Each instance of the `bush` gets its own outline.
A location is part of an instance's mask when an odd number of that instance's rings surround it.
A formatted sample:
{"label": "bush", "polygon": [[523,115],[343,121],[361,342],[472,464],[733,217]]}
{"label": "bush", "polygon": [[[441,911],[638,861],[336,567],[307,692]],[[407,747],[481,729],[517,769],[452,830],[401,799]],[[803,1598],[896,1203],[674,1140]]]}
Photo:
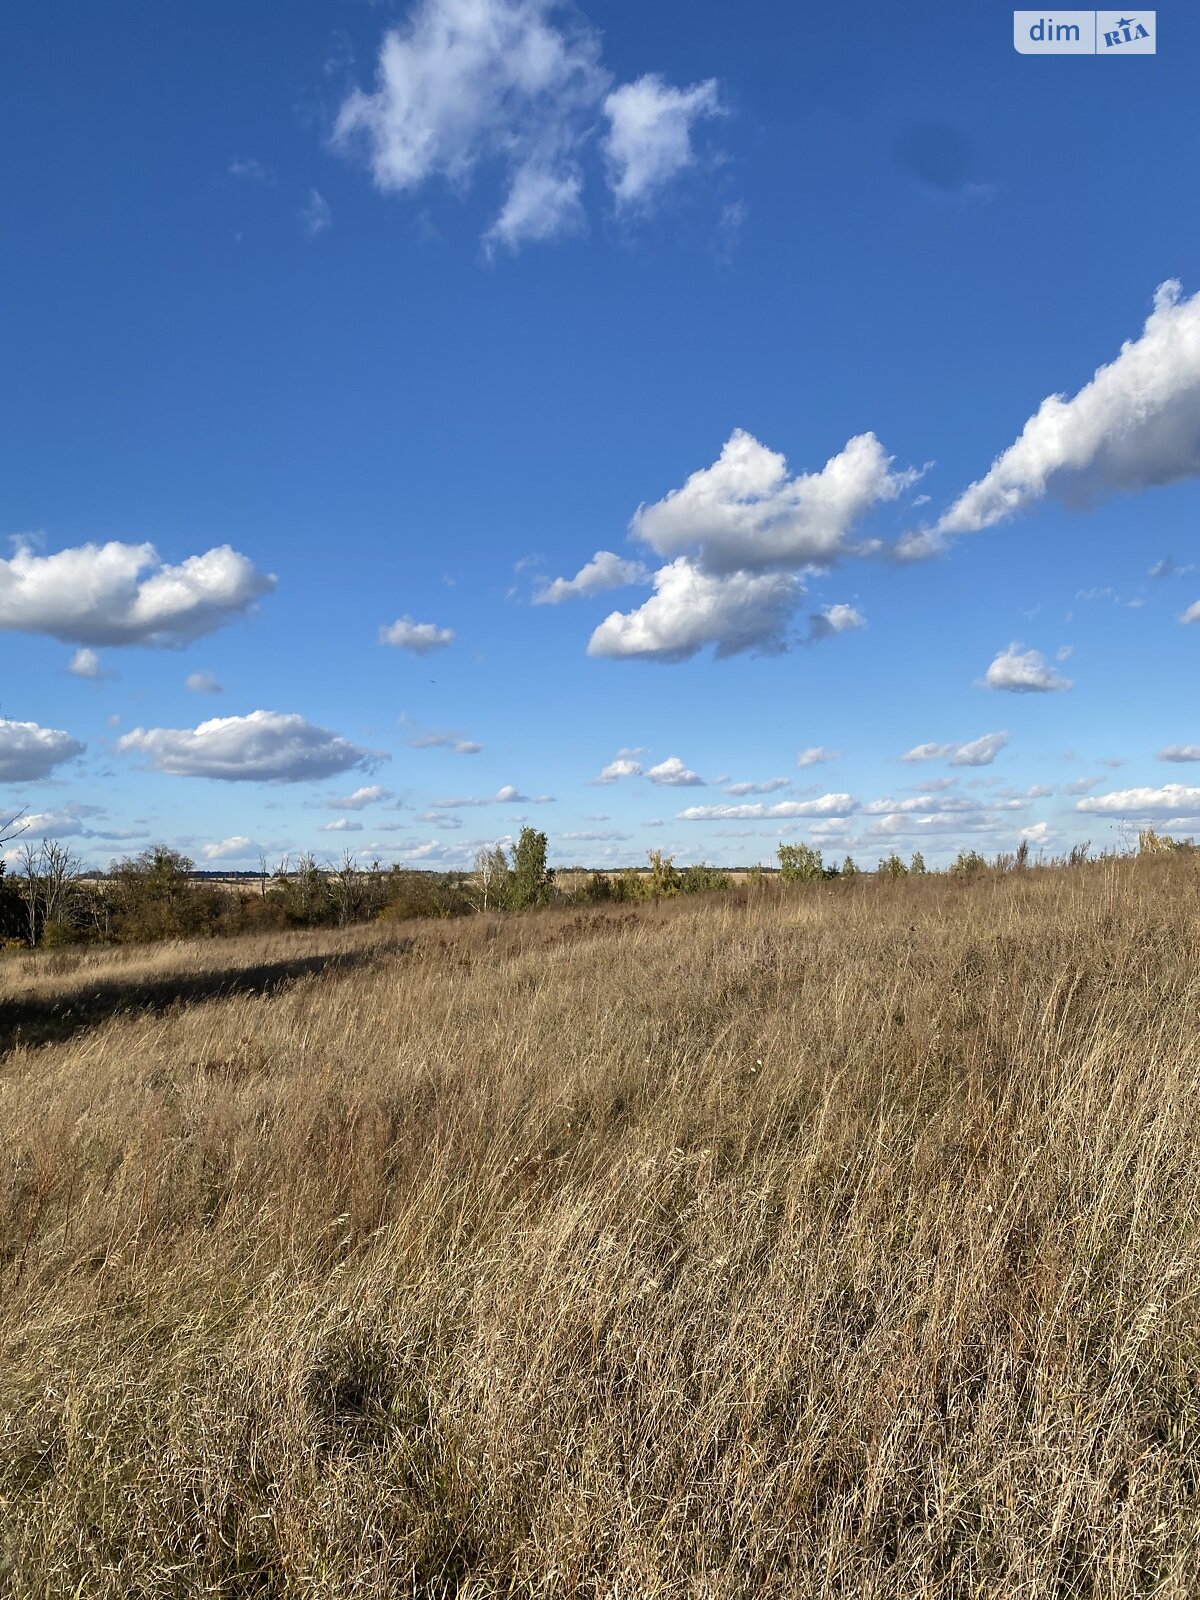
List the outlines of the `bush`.
{"label": "bush", "polygon": [[733,879],[730,873],[704,863],[700,863],[684,869],[679,887],[683,893],[702,893],[729,892],[733,887]]}
{"label": "bush", "polygon": [[785,883],[817,881],[825,876],[821,852],[803,843],[792,845],[780,843],[777,850],[781,881]]}
{"label": "bush", "polygon": [[987,869],[987,862],[983,855],[974,850],[961,849],[949,870],[952,877],[969,880],[978,876]]}
{"label": "bush", "polygon": [[909,870],[897,853],[893,852],[886,858],[881,859],[878,863],[877,872],[880,877],[896,880],[908,876]]}

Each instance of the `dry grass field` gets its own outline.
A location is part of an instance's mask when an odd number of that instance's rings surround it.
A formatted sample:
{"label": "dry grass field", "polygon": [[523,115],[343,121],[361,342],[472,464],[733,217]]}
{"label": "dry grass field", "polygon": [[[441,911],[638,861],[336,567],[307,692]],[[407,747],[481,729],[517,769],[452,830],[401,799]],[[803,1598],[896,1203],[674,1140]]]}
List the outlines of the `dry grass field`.
{"label": "dry grass field", "polygon": [[1200,875],[1186,858],[953,880],[837,883],[662,903],[85,957],[14,958],[0,976],[0,1592],[8,1598],[514,1596],[1193,1597],[1200,1572]]}

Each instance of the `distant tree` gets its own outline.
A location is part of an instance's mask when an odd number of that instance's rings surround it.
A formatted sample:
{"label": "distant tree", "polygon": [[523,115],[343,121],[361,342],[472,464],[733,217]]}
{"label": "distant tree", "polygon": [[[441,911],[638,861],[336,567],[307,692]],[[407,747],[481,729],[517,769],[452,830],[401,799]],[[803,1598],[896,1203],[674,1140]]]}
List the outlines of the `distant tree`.
{"label": "distant tree", "polygon": [[1028,865],[1030,850],[1030,841],[1025,837],[1020,842],[1016,850],[1014,858],[1014,869],[1019,872],[1025,871]]}
{"label": "distant tree", "polygon": [[511,909],[520,910],[547,903],[552,895],[553,872],[547,865],[548,843],[546,833],[524,826],[513,849],[507,896],[507,902]]}
{"label": "distant tree", "polygon": [[683,893],[727,892],[733,888],[733,879],[730,873],[704,863],[699,863],[684,869],[679,887]]}
{"label": "distant tree", "polygon": [[923,856],[920,851],[914,851],[912,855],[909,867],[909,871],[911,875],[925,875],[927,871]]}
{"label": "distant tree", "polygon": [[654,899],[673,896],[679,892],[681,887],[681,875],[675,867],[673,857],[665,854],[660,850],[649,850],[647,854],[649,873],[646,883],[647,893]]}
{"label": "distant tree", "polygon": [[484,847],[478,849],[475,856],[474,871],[469,881],[469,887],[474,902],[479,910],[484,911],[502,907],[507,901],[511,870],[502,846]]}
{"label": "distant tree", "polygon": [[982,854],[974,850],[961,849],[949,869],[951,876],[962,879],[972,879],[987,869],[987,863]]}
{"label": "distant tree", "polygon": [[908,876],[908,869],[901,858],[896,852],[892,852],[888,857],[879,859],[877,870],[878,876],[894,880]]}
{"label": "distant tree", "polygon": [[861,870],[856,864],[851,856],[847,855],[844,860],[841,870],[841,876],[846,879],[853,879],[862,875]]}
{"label": "distant tree", "polygon": [[797,844],[780,843],[777,850],[781,881],[787,883],[816,881],[824,876],[821,852],[803,843]]}

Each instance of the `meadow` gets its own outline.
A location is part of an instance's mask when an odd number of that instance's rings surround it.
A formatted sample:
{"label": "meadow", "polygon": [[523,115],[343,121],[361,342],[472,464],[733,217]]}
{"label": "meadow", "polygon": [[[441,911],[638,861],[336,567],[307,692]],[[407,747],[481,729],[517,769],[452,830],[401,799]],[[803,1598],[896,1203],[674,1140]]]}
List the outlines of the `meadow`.
{"label": "meadow", "polygon": [[737,886],[731,894],[10,958],[0,969],[0,1590],[5,1597],[595,1597],[1181,1597],[1197,1593],[1200,1545],[1200,869],[1185,855],[982,875]]}

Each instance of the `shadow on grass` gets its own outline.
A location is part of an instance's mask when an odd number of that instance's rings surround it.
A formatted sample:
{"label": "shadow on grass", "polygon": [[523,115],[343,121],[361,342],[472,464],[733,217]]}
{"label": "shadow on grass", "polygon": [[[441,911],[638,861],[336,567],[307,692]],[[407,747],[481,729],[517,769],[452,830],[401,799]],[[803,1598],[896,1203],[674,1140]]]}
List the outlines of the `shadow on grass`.
{"label": "shadow on grass", "polygon": [[157,979],[112,979],[49,996],[0,1001],[0,1056],[20,1045],[37,1045],[64,1040],[117,1014],[162,1013],[177,1005],[186,1005],[239,995],[270,995],[301,979],[327,972],[364,965],[377,957],[372,951],[319,954],[190,976],[183,974]]}

